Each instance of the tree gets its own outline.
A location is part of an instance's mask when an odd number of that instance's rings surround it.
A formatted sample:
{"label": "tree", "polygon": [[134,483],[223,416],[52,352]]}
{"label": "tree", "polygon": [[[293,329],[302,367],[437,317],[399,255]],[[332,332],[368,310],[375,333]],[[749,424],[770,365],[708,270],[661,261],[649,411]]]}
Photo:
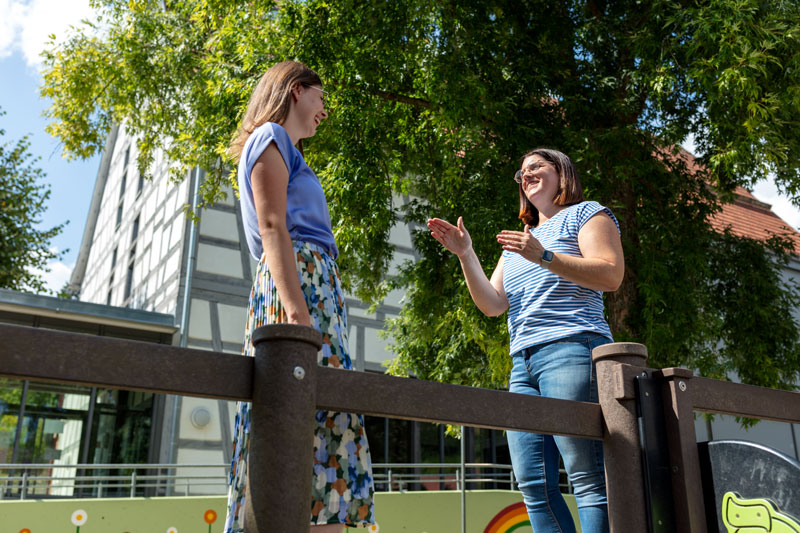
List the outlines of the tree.
{"label": "tree", "polygon": [[[97,0],[103,32],[88,28],[46,53],[43,93],[53,99],[51,132],[61,138],[68,154],[84,157],[100,150],[111,122],[124,122],[140,137],[140,171],[146,171],[156,145],[181,164],[176,177],[195,164],[212,171],[202,190],[210,202],[228,176],[225,151],[255,83],[268,66],[286,58],[303,61],[320,73],[331,96],[332,116],[307,145],[308,162],[318,171],[330,201],[346,284],[365,300],[379,301],[392,286],[407,290],[402,316],[389,324],[397,357],[392,370],[425,378],[486,386],[504,386],[510,362],[504,320],[482,316],[470,302],[456,262],[420,229],[413,239],[421,260],[403,266],[399,277],[386,277],[391,257],[388,232],[398,218],[420,224],[430,215],[453,219],[463,213],[479,256],[489,271],[501,253],[492,237],[502,228],[516,228],[516,186],[511,179],[521,154],[536,145],[556,146],[574,157],[588,196],[610,206],[621,221],[627,273],[621,290],[606,297],[609,320],[617,339],[646,343],[653,366],[688,366],[707,376],[724,377],[735,371],[747,383],[790,388],[798,380],[798,326],[789,313],[799,302],[797,288],[781,279],[780,268],[795,251],[783,236],[759,243],[714,231],[709,221],[738,185],[749,186],[773,173],[778,185],[800,203],[800,7],[796,2],[769,0],[541,1],[293,0],[277,3],[184,0],[175,2]],[[700,153],[698,168],[680,156],[676,146],[692,134]],[[405,207],[392,201],[399,193],[417,198]]]}
{"label": "tree", "polygon": [[[0,143],[0,287],[18,290],[28,290],[36,292],[48,292],[39,272],[49,272],[48,262],[60,255],[50,249],[50,241],[62,231],[63,224],[44,230],[35,228],[41,223],[41,215],[46,208],[45,204],[50,194],[49,186],[40,183],[44,176],[43,171],[35,166],[38,160],[29,153],[30,144],[26,136],[16,142]],[[5,136],[5,130],[0,128],[0,137]],[[6,114],[0,109],[0,116]]]}

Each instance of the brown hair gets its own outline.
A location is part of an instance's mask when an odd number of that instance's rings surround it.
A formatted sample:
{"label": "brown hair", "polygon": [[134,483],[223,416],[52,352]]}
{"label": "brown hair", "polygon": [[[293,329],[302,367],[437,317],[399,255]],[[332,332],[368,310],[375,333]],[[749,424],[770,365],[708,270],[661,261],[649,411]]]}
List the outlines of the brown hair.
{"label": "brown hair", "polygon": [[295,61],[285,61],[277,64],[268,69],[256,86],[251,96],[240,126],[234,139],[229,146],[229,154],[238,162],[247,139],[255,129],[267,122],[282,124],[287,119],[290,108],[291,98],[291,91],[299,84],[306,86],[322,85],[320,77],[312,70],[303,64]]}
{"label": "brown hair", "polygon": [[[552,165],[560,177],[558,189],[553,199],[556,205],[572,205],[584,201],[582,186],[573,162],[567,155],[557,150],[546,148],[537,148],[525,154],[521,160],[521,165],[529,157],[537,155]],[[519,217],[524,223],[533,227],[539,226],[539,213],[535,206],[530,202],[524,192],[522,182],[519,186],[520,207]]]}

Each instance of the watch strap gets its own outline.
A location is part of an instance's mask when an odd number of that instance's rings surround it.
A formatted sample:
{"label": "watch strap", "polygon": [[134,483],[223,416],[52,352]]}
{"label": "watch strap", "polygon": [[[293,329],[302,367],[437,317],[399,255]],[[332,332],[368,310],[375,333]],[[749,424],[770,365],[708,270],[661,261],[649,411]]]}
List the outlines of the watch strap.
{"label": "watch strap", "polygon": [[552,251],[548,250],[544,250],[544,251],[541,258],[541,266],[545,268],[549,268],[550,265],[554,258],[554,254]]}

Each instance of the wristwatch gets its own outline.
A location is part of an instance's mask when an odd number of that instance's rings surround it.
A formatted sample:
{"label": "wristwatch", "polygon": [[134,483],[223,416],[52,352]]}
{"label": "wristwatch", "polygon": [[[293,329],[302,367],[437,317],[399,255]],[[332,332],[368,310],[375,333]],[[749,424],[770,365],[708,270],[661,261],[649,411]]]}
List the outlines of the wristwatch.
{"label": "wristwatch", "polygon": [[544,251],[541,257],[541,266],[544,268],[549,269],[550,265],[554,258],[554,253],[549,250],[544,250]]}

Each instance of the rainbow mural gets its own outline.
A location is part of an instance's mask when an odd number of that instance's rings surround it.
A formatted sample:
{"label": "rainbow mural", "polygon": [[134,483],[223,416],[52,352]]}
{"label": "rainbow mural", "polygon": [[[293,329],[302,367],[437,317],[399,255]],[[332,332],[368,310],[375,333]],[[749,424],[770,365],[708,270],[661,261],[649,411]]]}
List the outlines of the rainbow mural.
{"label": "rainbow mural", "polygon": [[525,526],[531,526],[525,506],[523,502],[519,502],[508,506],[499,512],[489,523],[484,530],[484,533],[509,533]]}

